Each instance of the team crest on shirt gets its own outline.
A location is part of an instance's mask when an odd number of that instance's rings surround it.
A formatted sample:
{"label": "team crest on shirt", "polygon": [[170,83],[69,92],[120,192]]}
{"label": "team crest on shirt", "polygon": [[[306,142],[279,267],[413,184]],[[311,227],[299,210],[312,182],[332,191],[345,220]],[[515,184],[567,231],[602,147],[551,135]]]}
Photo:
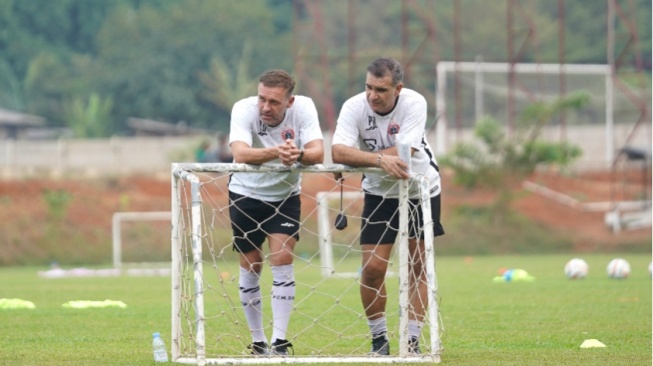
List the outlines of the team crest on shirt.
{"label": "team crest on shirt", "polygon": [[281,136],[283,140],[292,139],[296,138],[295,137],[295,133],[294,129],[290,128],[286,128],[281,132]]}
{"label": "team crest on shirt", "polygon": [[400,129],[400,125],[395,122],[392,120],[388,127],[387,133],[389,134],[387,135],[395,135],[399,133]]}

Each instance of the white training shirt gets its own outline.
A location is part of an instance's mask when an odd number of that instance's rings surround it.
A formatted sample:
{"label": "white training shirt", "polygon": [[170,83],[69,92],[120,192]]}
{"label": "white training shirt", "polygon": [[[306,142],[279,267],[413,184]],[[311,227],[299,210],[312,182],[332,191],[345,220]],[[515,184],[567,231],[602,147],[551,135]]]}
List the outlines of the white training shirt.
{"label": "white training shirt", "polygon": [[[382,116],[374,112],[370,107],[367,101],[365,92],[353,96],[344,103],[337,121],[336,129],[333,136],[332,145],[340,144],[352,147],[357,147],[365,151],[376,152],[394,146],[397,134],[401,132],[407,139],[414,150],[411,160],[411,174],[422,174],[429,179],[431,197],[439,195],[441,191],[439,170],[434,154],[425,136],[427,105],[425,98],[415,91],[403,87],[400,93],[396,106],[389,114]],[[362,183],[362,188],[369,194],[395,198],[399,195],[397,180],[386,173],[365,173]],[[410,186],[410,198],[418,198],[417,187]]]}
{"label": "white training shirt", "polygon": [[[286,109],[284,120],[278,125],[274,127],[268,126],[259,119],[258,96],[253,96],[241,100],[234,104],[231,115],[229,144],[235,141],[241,141],[254,148],[263,148],[277,146],[283,143],[288,139],[293,139],[298,149],[303,149],[305,144],[315,140],[323,140],[318,118],[317,110],[312,99],[304,96],[295,96],[294,102],[290,108]],[[229,182],[229,191],[264,201],[280,201],[292,194],[298,194],[300,190],[300,174],[288,172],[260,173],[252,173],[234,172]],[[280,159],[275,159],[269,164],[281,164]]]}

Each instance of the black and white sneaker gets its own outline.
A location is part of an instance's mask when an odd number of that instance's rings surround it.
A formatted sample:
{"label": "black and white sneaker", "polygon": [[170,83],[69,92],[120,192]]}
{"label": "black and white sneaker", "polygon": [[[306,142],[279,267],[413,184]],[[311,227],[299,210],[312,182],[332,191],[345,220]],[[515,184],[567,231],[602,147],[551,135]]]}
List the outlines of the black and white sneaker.
{"label": "black and white sneaker", "polygon": [[367,354],[370,356],[388,356],[390,353],[390,349],[389,342],[385,334],[383,334],[372,338],[372,346],[371,351]]}
{"label": "black and white sneaker", "polygon": [[414,354],[416,355],[420,354],[419,339],[416,337],[411,337],[408,341],[408,351],[410,354]]}
{"label": "black and white sneaker", "polygon": [[288,356],[289,354],[289,347],[292,351],[292,355],[294,352],[293,346],[288,340],[282,339],[276,339],[272,344],[271,349],[270,351],[272,355],[283,356]]}
{"label": "black and white sneaker", "polygon": [[247,347],[247,348],[252,350],[250,355],[261,356],[266,356],[270,355],[270,349],[269,351],[268,346],[265,342],[261,341],[259,342],[254,342]]}

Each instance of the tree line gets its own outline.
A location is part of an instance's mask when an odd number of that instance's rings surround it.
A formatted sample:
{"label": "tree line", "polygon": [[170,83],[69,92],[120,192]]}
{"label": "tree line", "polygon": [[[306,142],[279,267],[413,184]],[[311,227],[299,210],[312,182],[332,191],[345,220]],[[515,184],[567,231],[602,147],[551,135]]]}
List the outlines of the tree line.
{"label": "tree line", "polygon": [[[317,53],[326,54],[335,104],[346,100],[351,87],[361,92],[365,65],[373,58],[380,56],[400,56],[402,51],[402,2],[388,0],[363,0],[319,2],[324,23],[324,44],[297,43],[315,29],[310,27],[311,17],[307,12],[296,12],[291,0],[212,1],[208,0],[121,0],[103,1],[81,0],[0,0],[0,107],[43,116],[50,126],[68,126],[79,137],[100,137],[129,134],[126,124],[128,117],[146,118],[220,131],[227,131],[231,106],[238,99],[256,93],[256,76],[270,67],[294,70],[299,52],[309,61],[303,67],[320,76]],[[424,19],[428,17],[437,27],[437,54],[440,59],[453,60],[456,54],[463,61],[472,61],[479,55],[486,61],[507,62],[506,1],[466,0],[415,0],[429,12],[421,13],[413,8],[408,12],[407,29],[413,34],[424,34]],[[566,0],[565,5],[565,63],[606,63],[607,1]],[[517,0],[518,12],[529,16],[514,18],[515,44],[524,45],[531,35],[518,29],[528,29],[526,22],[534,24],[538,34],[521,55],[521,62],[559,62],[558,2],[545,0]],[[649,72],[651,63],[651,2],[647,0],[617,1],[636,22],[640,53]],[[355,80],[349,80],[347,66],[350,49],[347,19],[351,8],[355,5],[356,53],[361,60],[356,66]],[[416,65],[415,83],[424,83],[428,89],[433,83],[432,59],[426,58],[424,66]],[[629,47],[625,23],[617,22],[616,50]],[[627,66],[635,63],[634,56],[622,61]],[[419,48],[419,36],[408,47]],[[454,27],[458,27],[458,40],[454,41]],[[307,94],[299,83],[297,92]],[[292,26],[305,21],[302,27]]]}

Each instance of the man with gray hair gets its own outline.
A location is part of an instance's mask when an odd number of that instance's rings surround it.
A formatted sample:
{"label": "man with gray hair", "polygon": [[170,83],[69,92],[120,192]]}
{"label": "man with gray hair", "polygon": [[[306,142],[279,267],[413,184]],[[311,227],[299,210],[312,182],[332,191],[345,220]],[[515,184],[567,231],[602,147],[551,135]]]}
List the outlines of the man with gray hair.
{"label": "man with gray hair", "polygon": [[[407,164],[398,155],[396,140],[400,132],[410,146],[410,160],[411,170],[428,178],[430,185],[431,214],[434,224],[434,236],[444,235],[444,230],[440,222],[440,202],[441,183],[438,166],[432,149],[426,139],[425,130],[427,115],[427,103],[422,95],[403,86],[403,69],[400,63],[390,58],[380,58],[373,61],[367,68],[365,91],[350,98],[343,104],[332,141],[332,162],[355,167],[376,167],[382,169],[382,173],[364,173],[362,187],[365,193],[360,242],[362,251],[362,264],[360,291],[372,338],[372,347],[370,355],[389,356],[390,350],[387,336],[385,276],[393,245],[397,236],[399,223],[397,179],[408,179]],[[419,342],[427,304],[426,277],[422,267],[425,262],[424,253],[423,221],[420,209],[417,189],[411,188],[409,192],[409,284],[410,310],[408,326],[409,351],[414,354],[420,353]]]}

